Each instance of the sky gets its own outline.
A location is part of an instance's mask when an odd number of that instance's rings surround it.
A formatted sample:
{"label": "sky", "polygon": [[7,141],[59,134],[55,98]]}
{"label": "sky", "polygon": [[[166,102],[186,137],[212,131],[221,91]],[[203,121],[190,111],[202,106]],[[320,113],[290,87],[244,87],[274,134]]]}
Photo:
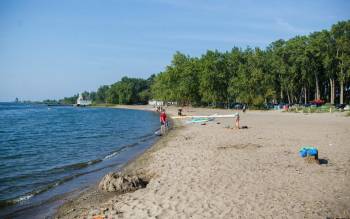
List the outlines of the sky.
{"label": "sky", "polygon": [[119,80],[124,76],[146,78],[152,74],[161,72],[170,64],[173,54],[177,51],[193,56],[200,56],[209,49],[223,51],[230,50],[235,46],[246,48],[247,46],[264,48],[274,41],[280,39],[288,39],[298,35],[306,35],[312,32],[330,28],[339,21],[350,19],[350,1],[344,0],[292,0],[288,1],[214,0],[58,0],[0,0],[0,102],[12,101],[17,97],[22,100],[58,99],[84,91],[96,91],[100,85],[109,85]]}

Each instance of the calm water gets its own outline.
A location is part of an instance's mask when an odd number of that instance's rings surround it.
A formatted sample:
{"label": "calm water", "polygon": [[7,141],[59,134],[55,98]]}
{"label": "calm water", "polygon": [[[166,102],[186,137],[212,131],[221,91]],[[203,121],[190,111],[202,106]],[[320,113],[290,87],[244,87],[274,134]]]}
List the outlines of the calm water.
{"label": "calm water", "polygon": [[146,144],[154,140],[154,132],[159,126],[158,117],[156,113],[133,110],[98,108],[52,107],[41,105],[35,105],[0,103],[0,202],[2,206],[10,204],[25,202],[40,194],[44,193],[68,182],[73,181],[81,176],[110,167],[114,163],[110,161],[117,158],[122,162],[127,161],[119,158],[126,153],[134,153],[138,147],[144,148]]}

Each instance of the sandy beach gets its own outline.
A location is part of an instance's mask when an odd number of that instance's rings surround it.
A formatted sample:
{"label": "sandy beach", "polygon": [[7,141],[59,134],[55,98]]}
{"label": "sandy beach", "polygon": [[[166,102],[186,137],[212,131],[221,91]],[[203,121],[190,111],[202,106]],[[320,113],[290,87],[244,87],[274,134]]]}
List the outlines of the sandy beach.
{"label": "sandy beach", "polygon": [[[204,124],[184,124],[184,120],[174,119],[174,129],[162,138],[146,152],[124,168],[124,172],[141,172],[151,177],[147,187],[130,193],[118,194],[102,192],[95,188],[84,193],[77,198],[69,201],[58,210],[55,218],[92,218],[97,215],[107,218],[323,218],[332,217],[350,218],[350,118],[341,113],[316,113],[312,114],[294,113],[285,113],[278,111],[248,111],[240,114],[241,124],[249,129],[232,129],[234,122],[232,118],[218,119]],[[321,164],[307,163],[297,153],[304,144],[318,147]],[[237,111],[216,109],[184,108],[184,114],[191,115],[231,114]],[[175,116],[177,108],[168,108],[167,112]],[[136,106],[132,108],[146,110],[145,106]]]}

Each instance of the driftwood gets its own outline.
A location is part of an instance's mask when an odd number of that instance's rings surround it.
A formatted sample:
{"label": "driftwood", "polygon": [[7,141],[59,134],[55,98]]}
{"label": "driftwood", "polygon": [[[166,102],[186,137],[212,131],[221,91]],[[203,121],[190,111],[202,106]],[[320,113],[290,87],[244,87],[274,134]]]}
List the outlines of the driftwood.
{"label": "driftwood", "polygon": [[116,173],[110,173],[105,176],[101,181],[99,184],[99,189],[105,191],[112,192],[116,192],[123,193],[137,190],[138,189],[144,188],[146,187],[148,183],[148,179],[146,179],[146,177],[135,175],[129,175],[118,172]]}

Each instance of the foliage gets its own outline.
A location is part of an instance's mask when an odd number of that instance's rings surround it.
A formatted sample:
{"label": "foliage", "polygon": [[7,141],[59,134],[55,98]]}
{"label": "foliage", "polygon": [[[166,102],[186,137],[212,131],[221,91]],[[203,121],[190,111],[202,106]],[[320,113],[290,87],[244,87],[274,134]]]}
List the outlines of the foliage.
{"label": "foliage", "polygon": [[107,85],[102,85],[104,86],[100,86],[97,91],[96,94],[95,99],[94,97],[91,99],[95,101],[93,102],[100,103],[106,103],[107,101],[107,96],[109,88],[109,86]]}
{"label": "foliage", "polygon": [[307,103],[316,99],[321,99],[329,102],[336,97],[336,102],[342,103],[343,96],[349,101],[350,86],[349,82],[350,74],[350,21],[344,21],[334,25],[330,31],[324,30],[312,33],[308,36],[297,36],[287,41],[278,40],[270,44],[265,50],[248,48],[244,50],[234,48],[228,52],[208,51],[199,58],[190,57],[178,52],[174,55],[171,65],[167,67],[165,71],[157,75],[151,89],[155,98],[168,101],[176,101],[181,104],[212,105],[212,106],[223,105],[229,106],[234,102],[242,102],[252,106],[261,107],[267,103],[281,103],[298,104]]}
{"label": "foliage", "polygon": [[[209,50],[200,57],[191,57],[179,52],[175,53],[171,62],[163,71],[146,79],[141,79],[124,77],[119,81],[109,86],[105,85],[98,88],[97,92],[84,92],[83,96],[90,99],[95,103],[114,104],[144,104],[151,99],[176,102],[180,105],[196,105],[231,106],[235,103],[240,102],[259,108],[268,103],[305,104],[313,100],[320,99],[333,104],[338,103],[348,102],[350,97],[350,21],[342,21],[332,26],[331,30],[324,30],[312,33],[307,36],[297,36],[285,41],[281,39],[271,43],[266,49],[254,48],[247,48],[243,50],[235,47],[230,51],[222,52]],[[71,103],[76,101],[76,96],[61,100],[66,103]]]}
{"label": "foliage", "polygon": [[64,104],[75,104],[77,99],[79,95],[77,94],[71,97],[66,97],[58,101],[61,103]]}
{"label": "foliage", "polygon": [[149,87],[149,81],[142,79],[123,77],[120,81],[113,84],[110,87],[107,91],[106,100],[107,103],[120,104],[134,104],[139,103],[146,104],[150,96]]}

